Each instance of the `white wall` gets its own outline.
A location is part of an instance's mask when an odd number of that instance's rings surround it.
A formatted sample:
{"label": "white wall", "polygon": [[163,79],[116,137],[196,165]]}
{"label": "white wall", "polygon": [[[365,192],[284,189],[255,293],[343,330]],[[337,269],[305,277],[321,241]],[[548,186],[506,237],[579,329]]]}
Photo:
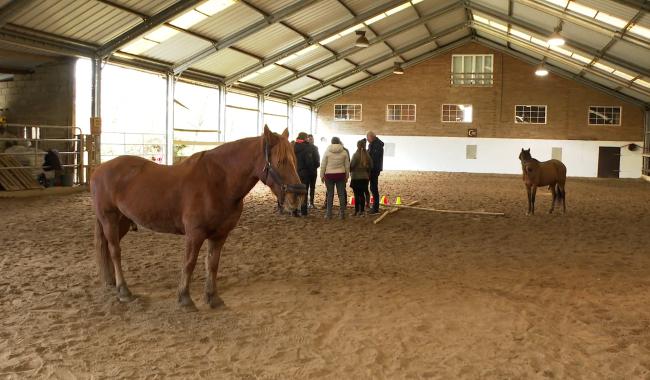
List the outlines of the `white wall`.
{"label": "white wall", "polygon": [[[386,144],[394,144],[394,157],[386,154],[384,158],[384,170],[431,171],[509,174],[520,174],[521,168],[518,158],[521,149],[531,149],[532,156],[541,161],[551,159],[552,147],[562,147],[562,160],[567,167],[568,175],[576,177],[597,177],[599,146],[621,147],[620,178],[640,178],[642,165],[641,149],[634,152],[629,151],[625,145],[633,141],[590,141],[568,140],[543,140],[439,137],[406,136],[378,136]],[[365,136],[355,135],[341,135],[339,137],[352,154],[356,149],[356,142]],[[466,145],[477,145],[477,160],[466,159]],[[322,154],[332,136],[326,136],[326,142],[320,142],[321,135],[316,140]],[[644,145],[639,141],[634,141],[638,145]]]}

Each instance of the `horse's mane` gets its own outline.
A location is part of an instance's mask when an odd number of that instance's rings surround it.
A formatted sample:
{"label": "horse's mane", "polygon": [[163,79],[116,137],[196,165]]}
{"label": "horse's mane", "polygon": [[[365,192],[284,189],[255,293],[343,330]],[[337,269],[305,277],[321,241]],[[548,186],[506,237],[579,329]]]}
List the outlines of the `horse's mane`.
{"label": "horse's mane", "polygon": [[296,160],[295,153],[290,143],[286,143],[282,141],[282,137],[276,133],[273,134],[281,141],[272,147],[272,152],[276,154],[277,165],[283,165],[292,164],[295,168]]}

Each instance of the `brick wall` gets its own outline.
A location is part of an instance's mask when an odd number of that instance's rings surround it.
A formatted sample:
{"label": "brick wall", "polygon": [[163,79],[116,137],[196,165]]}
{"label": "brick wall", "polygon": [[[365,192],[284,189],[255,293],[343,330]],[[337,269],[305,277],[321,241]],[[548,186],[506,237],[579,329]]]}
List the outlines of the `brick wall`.
{"label": "brick wall", "polygon": [[[479,137],[488,138],[509,138],[532,139],[637,141],[643,139],[643,109],[580,84],[551,74],[543,78],[534,75],[535,67],[521,61],[472,42],[452,52],[432,59],[406,70],[403,76],[394,75],[349,93],[323,105],[318,112],[318,134],[363,134],[370,129],[382,135],[466,137],[468,128],[477,128]],[[494,54],[494,83],[492,87],[452,87],[450,83],[451,54]],[[589,105],[622,106],[622,126],[587,126],[587,111]],[[516,104],[547,105],[547,125],[514,124],[514,109]],[[473,104],[473,123],[441,123],[441,107],[442,103],[459,104]],[[393,103],[417,103],[417,122],[386,122],[386,105]],[[333,105],[346,103],[363,104],[363,122],[333,122]]]}

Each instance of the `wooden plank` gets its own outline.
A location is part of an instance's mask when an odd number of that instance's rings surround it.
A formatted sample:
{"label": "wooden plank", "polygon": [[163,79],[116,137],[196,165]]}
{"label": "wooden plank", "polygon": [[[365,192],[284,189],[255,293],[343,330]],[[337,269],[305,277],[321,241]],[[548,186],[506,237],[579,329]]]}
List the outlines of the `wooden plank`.
{"label": "wooden plank", "polygon": [[[31,171],[27,168],[21,168],[17,169],[0,169],[0,175],[2,179],[0,183],[5,190],[13,191],[31,189],[39,189],[41,187],[37,180],[31,176]],[[14,157],[8,156],[0,156],[0,167],[12,167],[16,168],[22,166]]]}
{"label": "wooden plank", "polygon": [[[17,181],[14,177],[9,169],[0,169],[0,184],[5,190],[10,191],[16,191],[21,189],[22,187]],[[0,156],[0,167],[10,167],[4,158],[7,156]]]}
{"label": "wooden plank", "polygon": [[[373,224],[377,224],[390,214],[394,213],[400,210],[400,208],[393,208],[386,211],[379,217],[373,221]],[[419,201],[413,201],[406,205],[409,206],[413,206],[419,203]]]}
{"label": "wooden plank", "polygon": [[482,215],[495,216],[505,216],[505,214],[500,212],[492,212],[476,211],[454,210],[449,210],[437,209],[421,207],[402,205],[383,205],[388,207],[403,208],[414,209],[428,211],[441,213],[464,214]]}

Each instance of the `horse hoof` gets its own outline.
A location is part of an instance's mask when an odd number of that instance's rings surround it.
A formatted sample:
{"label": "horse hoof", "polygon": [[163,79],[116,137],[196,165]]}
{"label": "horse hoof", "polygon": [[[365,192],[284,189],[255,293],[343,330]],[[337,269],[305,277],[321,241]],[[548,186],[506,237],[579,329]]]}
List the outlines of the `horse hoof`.
{"label": "horse hoof", "polygon": [[131,302],[134,298],[132,294],[128,288],[124,285],[122,285],[118,288],[118,292],[117,296],[119,301],[125,303]]}
{"label": "horse hoof", "polygon": [[220,307],[225,306],[225,304],[223,300],[217,295],[206,295],[206,303],[211,307],[209,308],[215,309]]}
{"label": "horse hoof", "polygon": [[178,301],[178,306],[182,309],[188,311],[196,311],[198,310],[194,303],[189,295],[180,295]]}

